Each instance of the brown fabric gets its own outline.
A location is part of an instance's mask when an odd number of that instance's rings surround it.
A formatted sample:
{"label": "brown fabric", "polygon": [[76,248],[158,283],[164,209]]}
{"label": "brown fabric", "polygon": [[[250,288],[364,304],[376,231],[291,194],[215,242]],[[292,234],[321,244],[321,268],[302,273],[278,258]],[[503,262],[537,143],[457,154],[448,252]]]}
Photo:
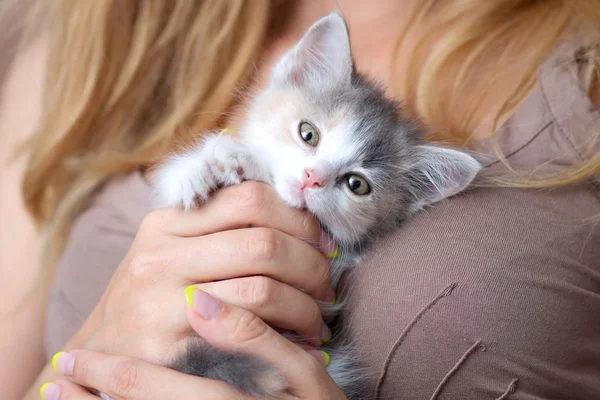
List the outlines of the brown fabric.
{"label": "brown fabric", "polygon": [[[600,229],[586,218],[600,214],[600,185],[597,179],[573,187],[543,191],[479,187],[421,212],[393,235],[377,245],[359,266],[342,281],[340,290],[348,300],[345,318],[371,380],[371,390],[383,399],[600,399]],[[138,173],[113,181],[90,208],[77,221],[56,278],[48,310],[47,350],[49,355],[60,349],[91,311],[111,277],[112,271],[123,257],[146,210],[150,189]],[[526,171],[555,172],[588,158],[599,149],[584,148],[600,118],[579,83],[581,63],[575,62],[573,48],[560,51],[540,69],[537,87],[499,133],[499,144],[513,167]],[[500,173],[504,167],[491,153],[492,143],[483,143],[478,150],[486,166],[484,174]]]}

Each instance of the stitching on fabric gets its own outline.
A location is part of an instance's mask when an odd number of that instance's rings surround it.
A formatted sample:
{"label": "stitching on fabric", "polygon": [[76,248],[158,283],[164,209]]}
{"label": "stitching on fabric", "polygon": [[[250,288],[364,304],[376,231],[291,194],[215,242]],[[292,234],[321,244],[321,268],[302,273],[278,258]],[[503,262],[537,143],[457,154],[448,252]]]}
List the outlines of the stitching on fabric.
{"label": "stitching on fabric", "polygon": [[517,388],[517,384],[519,380],[516,378],[511,381],[509,385],[505,391],[500,397],[496,398],[496,400],[504,400],[508,398],[508,396],[509,396],[515,392]]}
{"label": "stitching on fabric", "polygon": [[387,375],[387,372],[393,358],[398,349],[408,334],[425,313],[430,309],[441,299],[450,295],[459,283],[455,282],[445,287],[428,303],[424,306],[408,324],[395,342],[387,356],[378,380],[376,387],[375,398],[379,399],[384,381]]}
{"label": "stitching on fabric", "polygon": [[[540,80],[540,87],[541,93],[548,109],[553,119],[562,135],[562,136],[573,152],[583,163],[587,160],[580,151],[579,151],[571,140],[569,136],[563,128],[562,124],[559,121],[550,102],[546,92],[545,87],[543,80]],[[589,178],[588,180],[596,190],[600,191],[600,184],[593,178]]]}
{"label": "stitching on fabric", "polygon": [[430,400],[435,400],[440,394],[450,379],[458,370],[472,353],[473,354],[478,347],[482,352],[487,350],[485,346],[479,339],[470,347],[444,377],[439,384],[432,395]]}
{"label": "stitching on fabric", "polygon": [[[503,157],[507,160],[522,150],[526,147],[542,133],[549,127],[553,124],[553,120],[551,119],[544,122],[541,127],[534,131],[532,135],[527,139],[523,143],[523,144],[518,147]],[[496,160],[488,164],[485,164],[484,167],[487,168],[492,166],[501,162],[501,160]]]}

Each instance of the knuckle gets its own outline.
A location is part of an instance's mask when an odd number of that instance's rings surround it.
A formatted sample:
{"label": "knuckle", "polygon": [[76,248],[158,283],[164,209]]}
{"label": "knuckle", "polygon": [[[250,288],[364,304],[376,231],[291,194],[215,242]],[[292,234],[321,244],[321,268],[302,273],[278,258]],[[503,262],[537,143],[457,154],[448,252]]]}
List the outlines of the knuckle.
{"label": "knuckle", "polygon": [[150,283],[156,282],[168,273],[171,265],[177,265],[176,261],[178,253],[173,246],[165,246],[161,244],[153,245],[138,249],[130,256],[128,267],[128,273],[133,285],[140,284],[144,285]]}
{"label": "knuckle", "polygon": [[171,219],[175,211],[174,209],[164,208],[150,211],[143,219],[140,225],[139,232],[155,231],[157,229],[162,229],[165,225],[169,219]]}
{"label": "knuckle", "polygon": [[239,186],[239,195],[238,199],[241,204],[241,208],[246,212],[253,214],[260,213],[267,209],[268,209],[268,201],[269,195],[267,186],[258,182],[253,181],[249,181]]}
{"label": "knuckle", "polygon": [[247,250],[252,259],[266,261],[272,261],[277,255],[280,244],[280,238],[275,230],[264,228],[255,228],[250,230],[249,230]]}
{"label": "knuckle", "polygon": [[133,360],[127,359],[119,362],[113,369],[110,375],[109,388],[110,392],[118,397],[126,397],[132,394],[137,388],[139,378],[137,365]]}
{"label": "knuckle", "polygon": [[158,256],[150,252],[138,252],[132,256],[132,258],[129,264],[129,269],[128,271],[133,284],[144,284],[150,281],[155,277],[157,272],[161,267],[161,263]]}
{"label": "knuckle", "polygon": [[257,276],[243,280],[238,287],[238,297],[242,303],[253,307],[260,308],[267,306],[273,299],[274,295],[274,284],[269,278],[262,276]]}
{"label": "knuckle", "polygon": [[234,343],[245,343],[252,342],[261,338],[268,334],[268,326],[259,318],[251,312],[245,311],[247,312],[240,313],[239,317],[234,321],[231,332],[231,337]]}

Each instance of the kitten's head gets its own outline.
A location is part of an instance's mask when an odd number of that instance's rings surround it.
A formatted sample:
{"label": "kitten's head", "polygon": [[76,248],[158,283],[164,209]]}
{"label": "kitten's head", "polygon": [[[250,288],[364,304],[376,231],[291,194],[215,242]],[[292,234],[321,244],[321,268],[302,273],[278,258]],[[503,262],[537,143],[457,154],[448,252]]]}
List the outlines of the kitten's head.
{"label": "kitten's head", "polygon": [[346,25],[340,14],[333,13],[314,24],[296,46],[285,54],[273,70],[270,87],[257,96],[243,131],[244,141],[264,151],[265,161],[270,163],[275,187],[281,197],[293,206],[306,208],[316,215],[338,243],[347,246],[361,245],[394,228],[411,214],[424,206],[456,194],[469,184],[481,167],[466,153],[423,144],[416,124],[402,116],[398,104],[386,98],[381,90],[355,72]]}

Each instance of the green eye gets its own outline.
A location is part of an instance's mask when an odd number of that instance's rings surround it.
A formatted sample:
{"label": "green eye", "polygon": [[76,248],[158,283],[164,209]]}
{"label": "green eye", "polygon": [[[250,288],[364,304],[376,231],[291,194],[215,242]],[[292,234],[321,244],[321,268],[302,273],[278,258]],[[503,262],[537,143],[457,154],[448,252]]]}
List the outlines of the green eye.
{"label": "green eye", "polygon": [[352,192],[358,195],[365,195],[369,194],[371,190],[370,186],[366,180],[360,176],[356,175],[347,175],[347,182],[348,186]]}
{"label": "green eye", "polygon": [[314,147],[318,145],[319,139],[319,134],[314,126],[307,122],[301,122],[299,126],[299,132],[300,136],[305,142]]}

